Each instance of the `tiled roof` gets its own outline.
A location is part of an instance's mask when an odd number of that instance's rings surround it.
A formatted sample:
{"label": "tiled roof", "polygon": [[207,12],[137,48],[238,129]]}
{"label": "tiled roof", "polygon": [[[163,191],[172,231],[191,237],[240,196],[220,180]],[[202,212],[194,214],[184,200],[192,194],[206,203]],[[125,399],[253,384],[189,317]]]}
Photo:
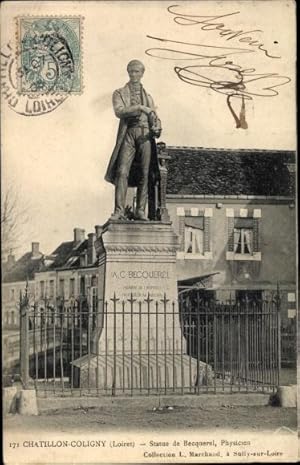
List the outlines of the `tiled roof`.
{"label": "tiled roof", "polygon": [[7,264],[3,264],[2,268],[3,278],[3,282],[13,282],[30,280],[34,279],[34,273],[41,270],[43,263],[43,258],[42,253],[39,258],[32,258],[32,254],[33,253],[29,252],[25,254],[18,260],[15,263],[12,267],[8,268]]}
{"label": "tiled roof", "polygon": [[52,263],[45,267],[43,271],[47,269],[47,270],[51,270],[59,268],[78,268],[80,259],[80,255],[86,251],[88,242],[89,241],[85,240],[79,244],[74,243],[73,241],[63,242],[53,251],[51,255],[54,260]]}
{"label": "tiled roof", "polygon": [[3,282],[11,282],[24,281],[34,279],[34,274],[37,272],[49,271],[59,269],[77,268],[80,267],[80,255],[87,253],[88,241],[87,239],[78,244],[71,241],[61,243],[53,252],[51,255],[46,255],[40,254],[40,258],[33,259],[31,252],[27,253],[20,258],[12,267],[8,268],[7,263],[3,263],[2,266]]}
{"label": "tiled roof", "polygon": [[294,196],[295,174],[289,165],[295,164],[295,152],[291,151],[261,150],[239,150],[211,149],[188,147],[166,147],[171,158],[168,163],[168,171],[167,194],[195,195],[199,194],[216,195],[253,195],[276,196]]}

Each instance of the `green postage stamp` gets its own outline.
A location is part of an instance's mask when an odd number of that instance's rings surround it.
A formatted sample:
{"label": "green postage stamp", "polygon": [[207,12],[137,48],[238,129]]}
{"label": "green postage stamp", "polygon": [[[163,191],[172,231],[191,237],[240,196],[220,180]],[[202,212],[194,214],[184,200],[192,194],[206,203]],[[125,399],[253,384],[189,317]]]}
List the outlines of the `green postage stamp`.
{"label": "green postage stamp", "polygon": [[65,93],[72,94],[81,93],[82,89],[82,60],[81,53],[82,17],[46,17],[23,16],[17,18],[18,73],[17,72],[18,92],[21,94],[32,94]]}

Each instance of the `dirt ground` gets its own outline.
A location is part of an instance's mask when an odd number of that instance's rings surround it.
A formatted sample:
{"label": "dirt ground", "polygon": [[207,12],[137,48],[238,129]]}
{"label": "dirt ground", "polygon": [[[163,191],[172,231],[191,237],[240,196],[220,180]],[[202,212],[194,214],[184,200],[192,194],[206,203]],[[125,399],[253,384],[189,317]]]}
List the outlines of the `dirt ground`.
{"label": "dirt ground", "polygon": [[160,410],[156,407],[136,408],[125,403],[117,406],[77,408],[61,410],[56,410],[37,416],[30,416],[10,415],[4,419],[6,432],[34,430],[41,429],[45,432],[62,432],[75,433],[107,431],[115,430],[119,431],[131,429],[136,430],[185,430],[215,430],[219,428],[220,430],[259,431],[273,432],[283,427],[296,431],[297,427],[297,420],[296,409],[265,406],[239,406],[225,405],[221,407],[204,408],[200,407],[189,407],[176,405]]}
{"label": "dirt ground", "polygon": [[[160,403],[158,398],[150,400],[146,398],[134,404],[125,399],[115,404],[110,401],[100,406],[80,406],[81,400],[73,400],[71,406],[66,399],[62,404],[57,404],[53,410],[41,412],[40,416],[32,416],[8,415],[4,420],[4,426],[7,432],[34,430],[41,430],[49,432],[65,432],[74,433],[107,431],[142,430],[148,431],[185,430],[233,430],[254,432],[259,431],[266,431],[273,432],[281,428],[297,431],[297,415],[296,408],[284,408],[267,406],[267,399],[260,403],[252,403],[249,396],[247,402],[235,403],[232,396],[221,398],[219,404],[209,403],[209,396],[201,398],[206,400],[199,405],[179,398],[169,400],[171,409],[165,408],[159,409]],[[284,369],[281,374],[282,384],[296,384],[296,370]]]}

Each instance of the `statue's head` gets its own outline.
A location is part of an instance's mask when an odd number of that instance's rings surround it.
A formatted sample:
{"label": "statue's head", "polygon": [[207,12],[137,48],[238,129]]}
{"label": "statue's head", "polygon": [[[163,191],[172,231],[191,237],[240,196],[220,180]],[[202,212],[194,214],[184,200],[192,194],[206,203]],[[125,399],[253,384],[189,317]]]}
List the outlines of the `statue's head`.
{"label": "statue's head", "polygon": [[132,60],[128,63],[127,67],[127,71],[129,75],[130,79],[131,82],[135,83],[140,81],[143,76],[145,69],[145,68],[142,62],[138,60]]}

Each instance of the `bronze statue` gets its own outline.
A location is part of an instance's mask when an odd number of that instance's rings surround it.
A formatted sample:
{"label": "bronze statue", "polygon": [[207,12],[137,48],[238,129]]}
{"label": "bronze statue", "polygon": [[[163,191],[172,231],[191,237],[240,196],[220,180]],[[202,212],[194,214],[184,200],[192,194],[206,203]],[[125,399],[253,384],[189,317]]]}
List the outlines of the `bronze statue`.
{"label": "bronze statue", "polygon": [[111,219],[120,220],[127,219],[124,213],[125,209],[127,187],[137,187],[136,209],[134,217],[137,220],[147,221],[148,219],[145,213],[147,202],[149,185],[153,185],[159,180],[159,168],[157,156],[155,138],[159,138],[161,133],[161,123],[155,111],[153,99],[145,90],[140,82],[145,70],[144,66],[139,60],[131,60],[127,67],[130,80],[123,88],[116,90],[113,94],[113,105],[115,114],[120,120],[116,143],[105,176],[105,180],[115,185],[115,209]]}

